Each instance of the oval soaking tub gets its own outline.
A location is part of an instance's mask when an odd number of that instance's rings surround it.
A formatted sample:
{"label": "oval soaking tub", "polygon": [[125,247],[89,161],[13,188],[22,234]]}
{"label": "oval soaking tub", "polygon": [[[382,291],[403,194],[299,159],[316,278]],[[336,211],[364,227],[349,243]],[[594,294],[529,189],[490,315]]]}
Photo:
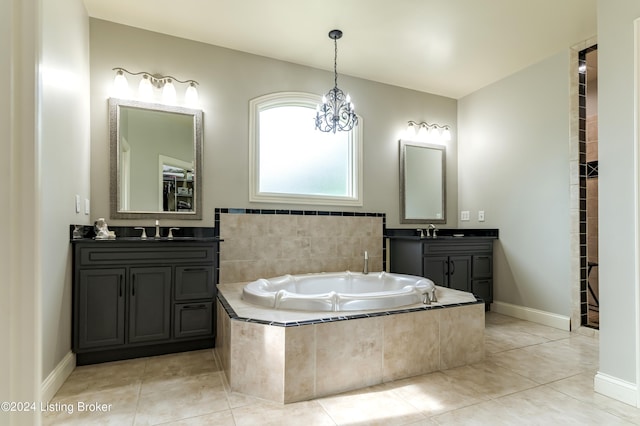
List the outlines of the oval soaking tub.
{"label": "oval soaking tub", "polygon": [[388,309],[411,304],[422,303],[425,293],[431,294],[436,288],[431,280],[418,276],[381,272],[365,274],[347,271],[343,272],[320,273],[297,275],[287,275],[266,279],[259,279],[246,285],[243,289],[242,298],[247,302],[275,309],[315,311],[350,311],[380,309]]}

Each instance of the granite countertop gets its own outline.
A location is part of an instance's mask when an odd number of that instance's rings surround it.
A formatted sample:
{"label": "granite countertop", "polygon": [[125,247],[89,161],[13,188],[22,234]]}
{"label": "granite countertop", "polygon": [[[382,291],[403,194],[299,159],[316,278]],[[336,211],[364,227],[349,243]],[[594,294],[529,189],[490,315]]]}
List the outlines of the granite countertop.
{"label": "granite countertop", "polygon": [[224,241],[220,238],[216,237],[175,237],[171,239],[164,237],[157,239],[149,236],[146,240],[139,237],[117,237],[113,239],[104,239],[86,238],[72,239],[71,243],[98,243],[98,244],[123,242],[132,243],[132,242],[139,243],[153,243],[182,242],[215,242]]}
{"label": "granite countertop", "polygon": [[[154,238],[156,230],[155,226],[144,225],[138,226],[110,226],[109,230],[115,232],[116,239],[95,239],[96,234],[94,226],[88,225],[70,225],[69,232],[69,236],[72,243],[83,243],[90,242],[101,243],[130,242],[141,243],[139,242],[154,243],[179,242],[215,242],[224,241],[216,234],[216,229],[211,227],[165,226],[161,226],[159,230],[162,237],[158,239]],[[141,238],[142,231],[138,227],[144,227],[147,235],[146,239]],[[173,228],[173,239],[167,238],[170,228]],[[82,238],[74,238],[74,235],[79,233]]]}
{"label": "granite countertop", "polygon": [[[499,230],[490,228],[474,229],[470,228],[466,229],[440,228],[437,228],[437,237],[420,237],[418,234],[417,228],[411,229],[404,228],[400,229],[386,229],[385,238],[396,239],[423,240],[434,241],[440,240],[479,239],[499,239]],[[426,228],[421,228],[425,230],[426,235]]]}

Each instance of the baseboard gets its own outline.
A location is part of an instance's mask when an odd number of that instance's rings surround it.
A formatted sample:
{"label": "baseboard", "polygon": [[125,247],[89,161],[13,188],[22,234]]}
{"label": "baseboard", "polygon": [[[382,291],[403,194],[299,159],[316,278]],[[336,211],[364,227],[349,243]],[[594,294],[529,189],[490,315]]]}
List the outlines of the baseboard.
{"label": "baseboard", "polygon": [[47,377],[43,382],[41,392],[42,402],[46,403],[50,402],[62,385],[76,367],[76,358],[73,352],[69,351],[67,354]]}
{"label": "baseboard", "polygon": [[563,330],[570,331],[570,317],[530,308],[498,301],[494,301],[491,305],[491,311],[521,319],[556,328]]}
{"label": "baseboard", "polygon": [[630,405],[634,407],[637,407],[638,390],[636,385],[603,373],[598,372],[594,379],[594,390],[598,393]]}

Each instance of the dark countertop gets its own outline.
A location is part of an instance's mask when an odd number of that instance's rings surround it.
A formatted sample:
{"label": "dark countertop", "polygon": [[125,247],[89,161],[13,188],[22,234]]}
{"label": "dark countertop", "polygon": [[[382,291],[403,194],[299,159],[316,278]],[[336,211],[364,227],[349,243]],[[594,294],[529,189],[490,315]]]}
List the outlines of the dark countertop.
{"label": "dark countertop", "polygon": [[89,243],[106,244],[122,242],[131,243],[158,243],[156,244],[172,242],[178,243],[193,242],[220,242],[224,240],[216,237],[174,237],[172,240],[165,237],[158,239],[149,236],[146,240],[139,237],[118,237],[114,239],[102,239],[88,238],[72,239],[70,243]]}
{"label": "dark countertop", "polygon": [[[437,237],[419,237],[417,228],[409,229],[404,228],[400,229],[387,229],[385,233],[385,237],[393,239],[433,240],[472,239],[499,239],[499,230],[488,228],[482,229],[474,228],[463,229],[443,228],[437,228]],[[425,230],[426,235],[426,228],[421,228]]]}
{"label": "dark countertop", "polygon": [[[159,239],[154,238],[156,230],[154,226],[144,225],[148,239],[140,239],[141,229],[136,229],[136,226],[110,226],[109,230],[115,232],[116,239],[103,239],[97,240],[94,238],[96,235],[94,226],[88,225],[70,225],[69,236],[72,243],[79,242],[95,242],[99,243],[114,242],[152,242],[156,243],[169,242],[217,242],[223,240],[216,235],[215,228],[209,227],[196,227],[178,226],[174,227],[164,226],[160,226],[160,233],[163,237]],[[82,238],[73,239],[74,229],[77,227]],[[174,228],[173,233],[174,239],[168,239],[169,228]]]}
{"label": "dark countertop", "polygon": [[440,241],[463,240],[477,240],[496,239],[499,237],[495,236],[465,236],[446,236],[428,237],[410,236],[405,235],[403,236],[387,236],[387,238],[393,239],[397,239],[421,241]]}

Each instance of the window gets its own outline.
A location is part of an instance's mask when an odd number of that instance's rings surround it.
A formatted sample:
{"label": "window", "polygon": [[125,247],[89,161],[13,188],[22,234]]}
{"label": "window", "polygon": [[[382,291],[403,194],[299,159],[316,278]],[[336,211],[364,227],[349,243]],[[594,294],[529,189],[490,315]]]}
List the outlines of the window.
{"label": "window", "polygon": [[361,131],[357,126],[350,132],[325,133],[315,130],[316,107],[321,101],[320,97],[312,94],[287,92],[267,95],[254,99],[250,103],[250,201],[334,205],[362,205],[361,194],[361,163],[362,153]]}

